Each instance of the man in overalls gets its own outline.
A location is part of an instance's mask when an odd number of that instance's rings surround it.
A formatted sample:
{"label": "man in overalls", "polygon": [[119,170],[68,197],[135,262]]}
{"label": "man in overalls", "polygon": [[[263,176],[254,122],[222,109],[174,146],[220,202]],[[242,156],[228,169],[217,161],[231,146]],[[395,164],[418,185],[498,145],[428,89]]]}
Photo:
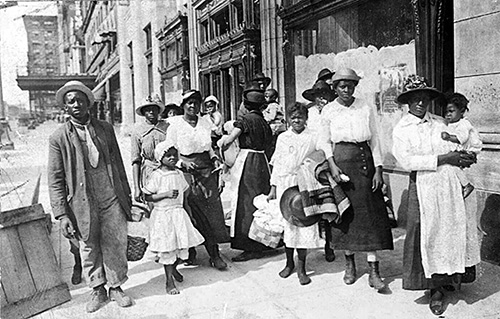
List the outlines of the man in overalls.
{"label": "man in overalls", "polygon": [[92,289],[91,298],[86,307],[87,312],[94,312],[104,305],[108,299],[105,283],[109,286],[109,299],[117,302],[120,307],[132,306],[132,299],[124,293],[120,287],[127,279],[127,222],[130,218],[131,197],[129,185],[115,134],[111,124],[90,117],[89,109],[94,103],[93,92],[80,81],[69,81],[57,91],[56,98],[59,104],[63,105],[71,118],[49,137],[49,153],[48,176],[50,200],[54,217],[60,221],[60,227],[65,237],[79,239],[82,249],[83,271],[88,284]]}

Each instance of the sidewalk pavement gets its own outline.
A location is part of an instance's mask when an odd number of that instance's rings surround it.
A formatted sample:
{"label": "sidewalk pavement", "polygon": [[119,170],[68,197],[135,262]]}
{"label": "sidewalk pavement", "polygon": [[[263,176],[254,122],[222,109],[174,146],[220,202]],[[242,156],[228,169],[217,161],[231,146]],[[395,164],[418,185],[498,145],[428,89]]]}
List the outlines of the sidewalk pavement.
{"label": "sidewalk pavement", "polygon": [[[184,282],[176,284],[180,291],[180,295],[170,296],[165,293],[165,280],[163,267],[146,256],[142,260],[129,263],[129,279],[122,287],[135,301],[131,308],[120,308],[112,301],[93,314],[85,314],[85,304],[89,297],[90,289],[83,283],[73,287],[70,282],[73,263],[68,243],[59,230],[58,223],[54,223],[51,237],[56,255],[61,267],[63,280],[68,282],[73,300],[33,317],[38,319],[71,318],[204,318],[252,319],[263,318],[295,318],[299,319],[320,318],[434,318],[428,307],[428,295],[422,291],[403,291],[401,282],[403,245],[405,233],[401,228],[393,229],[395,250],[380,252],[380,272],[390,289],[390,294],[380,294],[368,286],[368,265],[364,254],[357,254],[358,280],[352,286],[346,286],[343,282],[344,259],[341,252],[336,252],[338,258],[332,263],[325,262],[323,250],[319,249],[309,251],[306,268],[313,282],[306,286],[301,286],[295,273],[287,279],[280,278],[277,273],[284,267],[285,259],[283,248],[278,249],[264,258],[235,264],[229,260],[239,253],[226,244],[221,244],[221,256],[228,264],[227,271],[219,271],[209,266],[207,253],[203,247],[197,247],[199,266],[180,266],[179,270],[184,276]],[[482,262],[478,267],[478,278],[474,283],[462,286],[462,291],[446,294],[447,309],[442,318],[477,318],[500,319],[500,267]],[[118,134],[119,141],[130,181],[130,137]],[[46,176],[42,176],[40,199],[46,212],[50,212]],[[55,129],[55,123],[48,123],[45,132]],[[39,164],[46,161],[46,156]]]}

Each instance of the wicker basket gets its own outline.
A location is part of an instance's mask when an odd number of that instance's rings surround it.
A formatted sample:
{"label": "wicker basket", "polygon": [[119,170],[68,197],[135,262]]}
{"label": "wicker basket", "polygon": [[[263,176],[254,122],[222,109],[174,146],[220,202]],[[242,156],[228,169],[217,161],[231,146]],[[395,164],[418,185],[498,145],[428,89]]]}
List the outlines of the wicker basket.
{"label": "wicker basket", "polygon": [[145,238],[141,237],[136,237],[127,235],[127,260],[130,261],[137,261],[141,259],[142,259],[146,251],[148,244]]}

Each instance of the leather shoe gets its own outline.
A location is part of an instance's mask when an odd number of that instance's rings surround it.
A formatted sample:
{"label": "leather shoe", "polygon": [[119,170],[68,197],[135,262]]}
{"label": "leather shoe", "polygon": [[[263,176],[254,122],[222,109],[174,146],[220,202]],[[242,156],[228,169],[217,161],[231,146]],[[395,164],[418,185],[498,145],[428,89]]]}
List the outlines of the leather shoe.
{"label": "leather shoe", "polygon": [[116,301],[119,306],[122,307],[128,307],[132,305],[132,299],[124,293],[122,289],[119,287],[115,287],[117,288],[110,288],[109,291],[109,296],[110,300],[115,301]]}
{"label": "leather shoe", "polygon": [[99,286],[94,288],[91,294],[91,299],[86,305],[86,309],[87,313],[91,313],[96,311],[99,309],[103,306],[104,306],[108,299],[107,293],[105,288],[103,284]]}
{"label": "leather shoe", "polygon": [[231,260],[234,262],[241,262],[250,260],[254,259],[258,259],[262,257],[264,253],[260,252],[253,252],[245,251],[243,252],[237,256],[232,258]]}
{"label": "leather shoe", "polygon": [[444,294],[442,290],[438,289],[431,289],[431,295],[429,303],[429,306],[431,311],[434,315],[438,316],[443,314],[445,310],[443,302],[444,296]]}

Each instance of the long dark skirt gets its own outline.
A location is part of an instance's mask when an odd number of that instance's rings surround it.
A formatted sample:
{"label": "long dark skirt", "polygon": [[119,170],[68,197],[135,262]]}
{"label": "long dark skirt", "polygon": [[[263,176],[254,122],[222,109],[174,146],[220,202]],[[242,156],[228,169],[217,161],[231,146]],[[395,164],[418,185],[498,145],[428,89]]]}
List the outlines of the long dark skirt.
{"label": "long dark skirt", "polygon": [[191,209],[192,213],[193,224],[205,239],[205,244],[210,245],[229,241],[229,235],[225,225],[223,211],[218,188],[218,173],[212,174],[213,165],[210,160],[207,152],[200,154],[195,154],[188,156],[180,156],[183,160],[197,163],[200,169],[198,172],[188,173],[186,175],[191,187],[191,192],[188,198],[188,204]]}
{"label": "long dark skirt", "polygon": [[332,224],[331,231],[332,235],[331,244],[332,249],[359,251],[393,250],[393,239],[390,224],[381,190],[372,193],[372,181],[375,171],[372,154],[369,146],[366,142],[360,143],[350,143],[340,142],[335,145],[334,156],[337,165],[350,178],[349,182],[340,184],[351,203],[351,207],[343,214],[341,224]]}
{"label": "long dark skirt", "polygon": [[231,238],[231,248],[240,250],[258,252],[270,248],[247,237],[253,220],[253,214],[257,209],[253,204],[253,200],[257,195],[264,194],[268,194],[270,190],[270,175],[266,156],[262,153],[254,153],[249,153],[245,162],[241,179],[238,191],[238,198],[236,210],[236,216],[234,228],[234,237]]}
{"label": "long dark skirt", "polygon": [[451,285],[460,283],[461,281],[466,283],[474,281],[475,275],[471,278],[470,274],[475,271],[475,267],[466,267],[466,272],[469,276],[463,276],[463,274],[445,275],[447,274],[433,274],[431,278],[426,278],[422,264],[420,239],[421,233],[420,213],[416,182],[416,172],[411,172],[410,177],[408,196],[408,208],[407,215],[406,236],[404,244],[403,267],[403,289],[408,290],[423,290],[440,287],[446,285]]}

